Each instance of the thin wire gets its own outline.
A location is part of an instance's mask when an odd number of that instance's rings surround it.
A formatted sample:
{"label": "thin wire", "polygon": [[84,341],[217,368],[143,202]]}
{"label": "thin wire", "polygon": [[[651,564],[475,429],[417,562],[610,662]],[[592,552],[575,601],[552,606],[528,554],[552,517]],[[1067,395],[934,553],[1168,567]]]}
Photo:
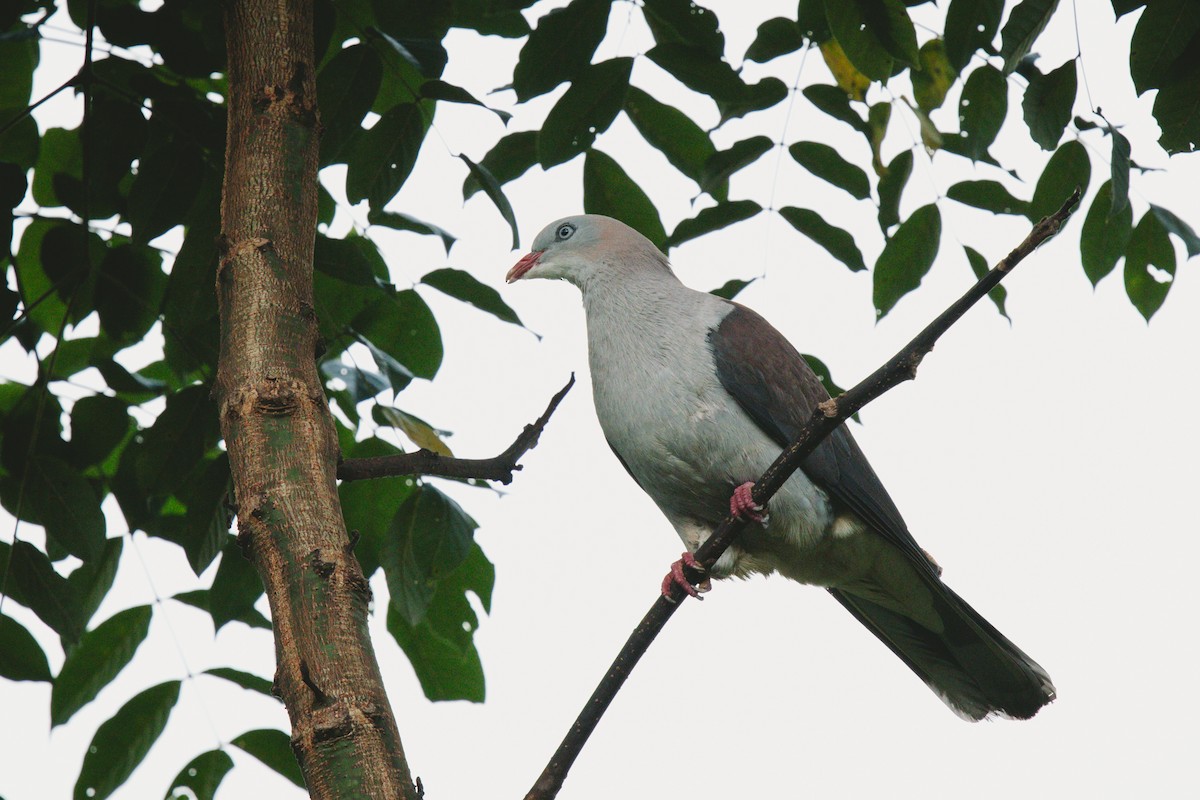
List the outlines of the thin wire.
{"label": "thin wire", "polygon": [[[781,171],[786,139],[789,127],[794,111],[802,75],[811,49],[811,41],[803,47],[800,62],[789,95],[789,100],[779,138],[776,160],[768,202],[767,212],[775,211],[775,203]],[[769,262],[768,258],[771,246],[771,234],[773,227],[769,213],[765,219],[766,230],[763,236],[763,256],[761,260],[762,268],[759,278],[766,278],[766,266]]]}
{"label": "thin wire", "polygon": [[1072,5],[1074,28],[1077,50],[1077,57],[1079,64],[1079,71],[1082,76],[1085,92],[1088,99],[1089,108],[1098,113],[1097,108],[1092,96],[1082,53],[1081,38],[1079,24],[1079,17],[1076,0],[1072,0]]}

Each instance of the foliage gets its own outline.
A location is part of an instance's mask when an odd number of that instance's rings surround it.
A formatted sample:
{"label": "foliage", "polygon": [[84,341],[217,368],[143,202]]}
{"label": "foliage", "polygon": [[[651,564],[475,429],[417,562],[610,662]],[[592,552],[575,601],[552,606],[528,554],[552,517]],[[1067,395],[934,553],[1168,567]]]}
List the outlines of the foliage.
{"label": "foliage", "polygon": [[[1094,284],[1123,264],[1125,287],[1133,306],[1149,320],[1168,298],[1180,241],[1189,258],[1200,253],[1200,239],[1186,222],[1158,205],[1135,210],[1129,190],[1138,170],[1127,138],[1097,109],[1078,115],[1077,61],[1041,68],[1031,50],[1057,9],[1057,0],[1002,0],[950,0],[941,37],[914,27],[908,1],[799,2],[796,17],[765,20],[745,54],[730,53],[715,12],[683,0],[646,0],[635,9],[655,40],[644,56],[594,59],[610,20],[609,0],[576,0],[546,13],[529,11],[532,0],[424,5],[322,0],[315,4],[322,167],[344,165],[345,196],[367,206],[369,224],[436,237],[450,253],[456,236],[392,203],[415,166],[441,103],[467,104],[507,121],[511,116],[443,79],[450,29],[524,40],[511,78],[518,111],[561,86],[542,124],[505,134],[478,163],[461,155],[464,200],[482,191],[518,237],[515,213],[503,189],[535,166],[551,169],[581,157],[584,210],[618,216],[667,249],[764,213],[774,213],[851,270],[872,271],[874,307],[882,317],[916,287],[939,255],[942,202],[1036,219],[1091,182],[1095,153],[1110,154],[1081,225],[1082,270]],[[52,683],[50,720],[63,725],[120,673],[146,636],[153,610],[137,606],[94,625],[91,618],[112,584],[123,542],[100,506],[113,497],[127,527],[178,545],[198,577],[219,560],[211,588],[179,596],[223,624],[266,625],[255,605],[263,590],[230,535],[229,474],[209,393],[215,370],[218,323],[214,293],[225,130],[224,44],[218,3],[170,0],[152,12],[129,0],[94,3],[96,30],[114,48],[58,90],[85,92],[89,111],[82,126],[41,130],[27,112],[51,0],[23,0],[0,21],[0,198],[13,212],[0,221],[4,338],[38,359],[36,382],[0,384],[0,502],[12,515],[45,531],[44,545],[0,542],[0,592],[38,617],[60,640],[66,660],[56,676],[35,636],[9,615],[0,616],[0,677]],[[474,540],[475,522],[430,483],[392,481],[386,492],[343,484],[341,498],[367,576],[383,569],[391,594],[386,623],[432,699],[484,699],[483,668],[471,637],[479,623],[468,594],[488,610],[495,571]],[[400,287],[370,235],[320,235],[315,243],[315,300],[325,347],[320,359],[347,459],[396,452],[378,433],[389,427],[421,446],[448,453],[439,430],[394,405],[410,381],[435,378],[443,358],[439,325],[419,291]],[[791,159],[779,167],[812,177],[877,216],[884,243],[873,249],[853,236],[833,213],[736,196],[734,177],[781,146],[760,134],[718,148],[713,135],[723,124],[787,102],[788,86],[772,75],[751,83],[730,62],[771,62],[802,50],[821,55],[830,81],[803,86],[798,96],[816,112],[849,125],[861,150],[801,139],[784,144]],[[1134,30],[1129,72],[1139,93],[1157,90],[1153,108],[1168,153],[1189,152],[1200,139],[1200,12],[1190,0],[1113,0],[1117,16],[1145,7]],[[103,798],[125,780],[167,723],[181,685],[168,681],[138,694],[96,732],[76,793]],[[614,154],[596,147],[620,115],[704,196],[695,214],[668,229],[653,201]],[[1029,138],[1051,155],[1029,194],[991,151],[1001,130],[1013,130],[1009,97],[1016,90]],[[976,161],[985,178],[955,182],[941,200],[904,212],[903,195],[917,158]],[[462,269],[441,268],[425,274],[420,283],[514,325],[522,322],[493,289]],[[638,83],[639,67],[651,65],[712,105],[718,125],[710,130]],[[294,780],[298,779],[282,733],[251,730],[232,743]],[[233,762],[212,750],[185,766],[173,784],[210,798]],[[925,147],[884,154],[884,134],[901,114],[915,119]],[[131,371],[127,352],[161,333],[159,359]],[[100,383],[73,402],[60,388],[87,371]],[[260,692],[266,679],[234,670],[212,673]],[[930,116],[947,103],[958,112],[958,129],[941,130]],[[89,3],[66,4],[74,24],[86,28]],[[963,252],[976,273],[987,263],[968,243]],[[747,284],[733,280],[717,291],[731,297]],[[332,218],[332,197],[322,196],[322,221]],[[175,254],[159,237],[179,236]],[[91,319],[95,335],[77,333]]]}

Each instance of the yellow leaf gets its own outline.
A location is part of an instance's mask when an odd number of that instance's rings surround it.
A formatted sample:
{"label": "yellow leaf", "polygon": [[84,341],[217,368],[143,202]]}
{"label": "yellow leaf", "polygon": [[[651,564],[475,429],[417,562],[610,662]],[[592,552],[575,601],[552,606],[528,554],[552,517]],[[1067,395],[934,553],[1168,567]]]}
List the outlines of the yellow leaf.
{"label": "yellow leaf", "polygon": [[438,431],[421,419],[394,408],[380,406],[379,411],[388,424],[404,433],[416,446],[447,457],[453,457],[452,451],[439,435]]}
{"label": "yellow leaf", "polygon": [[864,101],[866,91],[870,84],[870,79],[854,67],[847,57],[842,47],[836,39],[830,38],[819,45],[823,57],[839,87],[843,89],[852,100]]}
{"label": "yellow leaf", "polygon": [[920,70],[910,70],[915,98],[919,108],[927,114],[942,105],[949,89],[957,75],[946,56],[944,42],[940,39],[931,39],[920,48],[919,57]]}
{"label": "yellow leaf", "polygon": [[918,118],[920,126],[922,141],[928,152],[932,152],[941,149],[943,145],[943,136],[929,116],[923,109],[916,107],[905,96],[904,101]]}
{"label": "yellow leaf", "polygon": [[887,171],[881,156],[881,145],[885,137],[891,114],[891,104],[887,102],[880,102],[870,107],[868,112],[869,140],[872,152],[872,163],[874,170],[878,176],[882,177]]}

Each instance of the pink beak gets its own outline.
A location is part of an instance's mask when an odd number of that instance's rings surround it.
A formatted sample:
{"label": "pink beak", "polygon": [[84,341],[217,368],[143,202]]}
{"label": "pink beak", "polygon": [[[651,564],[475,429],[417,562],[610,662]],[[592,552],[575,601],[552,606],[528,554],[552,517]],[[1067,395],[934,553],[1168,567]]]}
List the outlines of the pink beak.
{"label": "pink beak", "polygon": [[544,251],[532,251],[520,259],[508,272],[506,278],[506,283],[511,283],[523,277],[531,268],[537,264]]}

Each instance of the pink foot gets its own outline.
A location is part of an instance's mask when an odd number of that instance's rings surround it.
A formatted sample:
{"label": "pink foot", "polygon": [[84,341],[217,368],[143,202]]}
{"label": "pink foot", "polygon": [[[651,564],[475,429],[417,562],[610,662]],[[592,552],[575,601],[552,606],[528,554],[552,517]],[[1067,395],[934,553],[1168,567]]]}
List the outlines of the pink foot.
{"label": "pink foot", "polygon": [[752,493],[755,484],[751,482],[745,482],[734,490],[730,500],[730,515],[736,518],[745,518],[761,524],[766,522],[765,508],[755,503]]}
{"label": "pink foot", "polygon": [[688,579],[684,572],[685,566],[701,573],[706,573],[705,568],[697,561],[691,552],[684,552],[680,559],[672,564],[669,572],[662,581],[661,590],[663,596],[671,600],[672,586],[678,586],[689,596],[702,600],[701,593],[706,592],[711,588],[711,583],[707,578],[697,585],[693,585]]}

